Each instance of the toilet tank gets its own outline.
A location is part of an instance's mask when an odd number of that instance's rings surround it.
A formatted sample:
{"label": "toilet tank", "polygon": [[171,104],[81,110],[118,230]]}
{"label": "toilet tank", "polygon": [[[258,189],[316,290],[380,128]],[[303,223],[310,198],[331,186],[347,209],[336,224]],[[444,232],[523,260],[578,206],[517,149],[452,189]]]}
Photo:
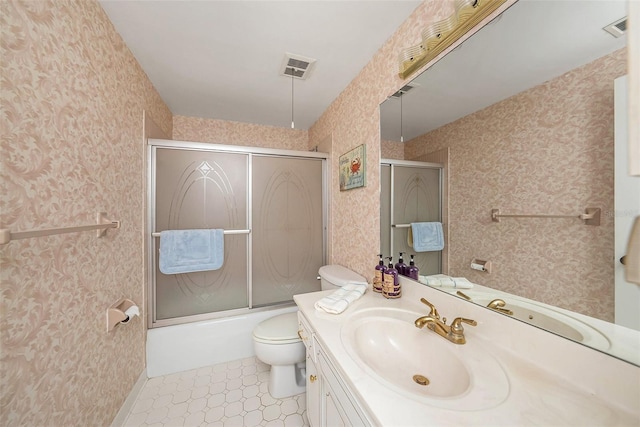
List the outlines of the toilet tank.
{"label": "toilet tank", "polygon": [[326,265],[319,268],[319,275],[321,279],[321,289],[324,290],[335,289],[343,286],[347,284],[356,282],[359,283],[367,283],[366,279],[362,276],[347,268],[340,265]]}

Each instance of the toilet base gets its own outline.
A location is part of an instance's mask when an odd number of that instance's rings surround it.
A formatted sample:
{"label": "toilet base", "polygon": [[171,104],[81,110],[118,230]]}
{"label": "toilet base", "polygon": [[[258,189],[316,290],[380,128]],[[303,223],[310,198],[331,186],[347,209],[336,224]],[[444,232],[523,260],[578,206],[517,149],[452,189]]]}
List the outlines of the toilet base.
{"label": "toilet base", "polygon": [[271,366],[270,376],[268,385],[268,389],[271,396],[275,398],[284,398],[300,394],[306,392],[305,366],[305,362],[303,362],[295,365]]}

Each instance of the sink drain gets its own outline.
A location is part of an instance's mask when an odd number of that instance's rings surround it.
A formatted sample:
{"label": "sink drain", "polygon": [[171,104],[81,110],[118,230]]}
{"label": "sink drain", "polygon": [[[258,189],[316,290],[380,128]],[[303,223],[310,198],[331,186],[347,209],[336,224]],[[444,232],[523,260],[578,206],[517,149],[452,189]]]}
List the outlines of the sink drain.
{"label": "sink drain", "polygon": [[428,378],[422,375],[418,374],[417,374],[413,376],[414,383],[415,382],[420,385],[425,386],[429,384],[430,382]]}

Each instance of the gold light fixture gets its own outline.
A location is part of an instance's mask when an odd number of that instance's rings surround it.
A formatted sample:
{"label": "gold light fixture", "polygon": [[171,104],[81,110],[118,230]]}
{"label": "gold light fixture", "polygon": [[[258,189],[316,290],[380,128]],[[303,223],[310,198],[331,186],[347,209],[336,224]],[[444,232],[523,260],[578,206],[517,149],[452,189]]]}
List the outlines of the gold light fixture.
{"label": "gold light fixture", "polygon": [[454,0],[454,13],[444,20],[438,21],[430,25],[422,31],[422,42],[418,45],[404,49],[399,55],[400,69],[399,74],[401,78],[405,79],[428,63],[456,41],[477,24],[509,0]]}

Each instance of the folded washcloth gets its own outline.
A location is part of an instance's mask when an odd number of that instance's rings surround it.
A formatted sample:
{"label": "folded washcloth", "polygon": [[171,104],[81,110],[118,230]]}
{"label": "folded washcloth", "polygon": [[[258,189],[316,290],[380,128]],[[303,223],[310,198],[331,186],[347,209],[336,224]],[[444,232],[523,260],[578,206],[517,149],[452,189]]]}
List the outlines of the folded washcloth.
{"label": "folded washcloth", "polygon": [[418,223],[411,223],[411,226],[408,231],[407,244],[417,252],[436,251],[443,250],[444,246],[443,230],[441,222],[420,222]]}
{"label": "folded washcloth", "polygon": [[174,274],[213,270],[219,269],[223,265],[224,255],[224,231],[220,229],[199,229],[195,230],[168,230],[160,232],[159,270],[164,274]]}
{"label": "folded washcloth", "polygon": [[342,287],[331,294],[319,300],[315,303],[315,307],[318,311],[319,309],[331,314],[340,314],[353,302],[361,297],[365,292],[369,285],[365,282],[353,282]]}
{"label": "folded washcloth", "polygon": [[465,289],[469,289],[473,288],[474,284],[469,281],[465,278],[461,277],[457,278],[445,277],[419,276],[419,282],[423,284],[435,287],[447,287]]}

